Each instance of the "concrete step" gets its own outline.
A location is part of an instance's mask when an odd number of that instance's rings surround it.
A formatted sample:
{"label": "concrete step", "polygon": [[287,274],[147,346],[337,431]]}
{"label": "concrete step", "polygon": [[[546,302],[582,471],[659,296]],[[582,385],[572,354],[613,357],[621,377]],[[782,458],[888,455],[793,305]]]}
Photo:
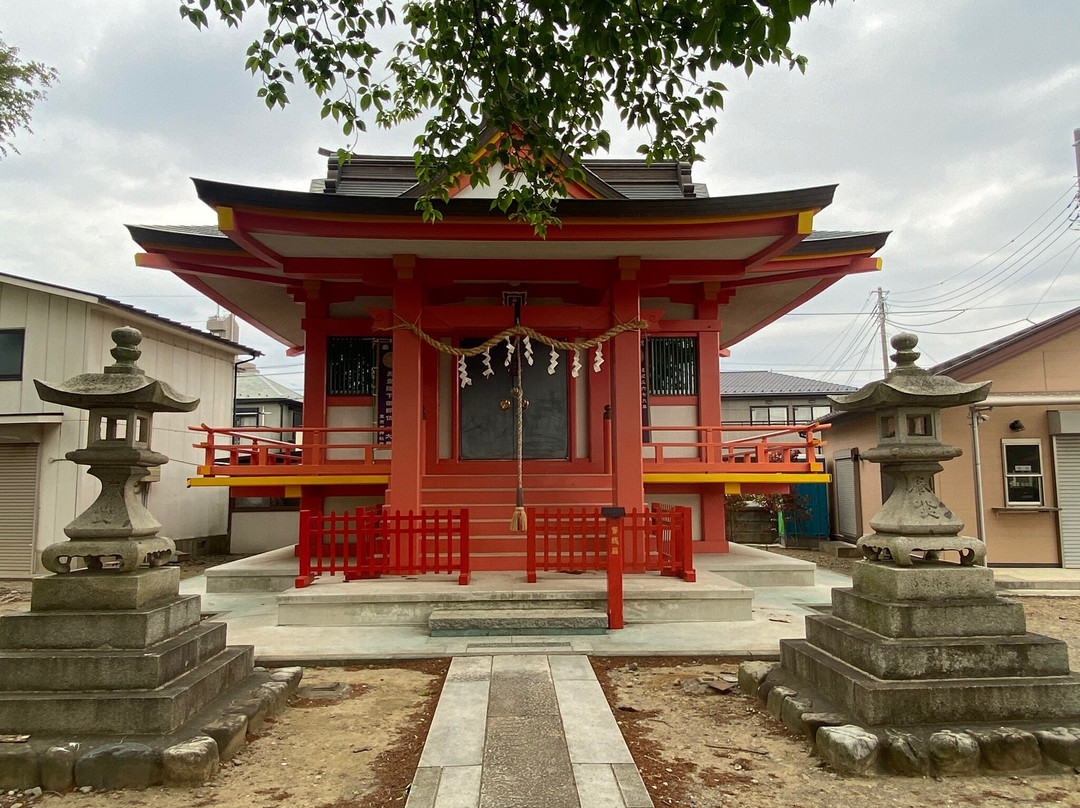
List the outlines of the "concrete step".
{"label": "concrete step", "polygon": [[26,691],[42,689],[42,683],[48,683],[48,689],[56,691],[141,689],[152,689],[164,685],[223,651],[226,643],[226,627],[224,623],[203,622],[173,637],[143,649],[82,649],[78,650],[30,649],[0,652],[0,691]]}
{"label": "concrete step", "polygon": [[208,661],[163,687],[145,690],[105,690],[70,692],[20,691],[0,694],[0,724],[7,732],[48,735],[57,733],[59,726],[72,735],[152,734],[161,735],[174,731],[202,708],[249,676],[253,665],[253,646],[235,646],[228,647]]}
{"label": "concrete step", "polygon": [[780,640],[782,667],[827,697],[841,710],[865,726],[909,726],[919,724],[934,724],[1057,720],[1073,720],[1080,711],[1080,674],[1057,676],[937,679],[910,681],[883,681],[833,656],[804,640]]}
{"label": "concrete step", "polygon": [[430,636],[492,636],[552,634],[564,635],[573,634],[603,634],[608,630],[608,618],[604,611],[596,609],[568,609],[509,608],[505,609],[441,609],[433,611],[429,618]]}
{"label": "concrete step", "polygon": [[863,553],[855,544],[844,541],[823,541],[818,543],[817,547],[818,551],[834,557],[843,558],[861,558]]}
{"label": "concrete step", "polygon": [[200,600],[198,596],[190,595],[177,598],[167,603],[142,609],[94,612],[80,611],[55,611],[16,613],[5,615],[0,621],[0,649],[92,649],[104,647],[139,649],[155,644],[197,624],[200,619]]}
{"label": "concrete step", "polygon": [[987,637],[957,637],[944,642],[939,638],[889,639],[832,616],[811,615],[805,621],[806,639],[815,646],[863,671],[883,680],[934,679],[956,679],[974,677],[1065,675],[1069,673],[1068,647],[1062,641],[1034,634]]}

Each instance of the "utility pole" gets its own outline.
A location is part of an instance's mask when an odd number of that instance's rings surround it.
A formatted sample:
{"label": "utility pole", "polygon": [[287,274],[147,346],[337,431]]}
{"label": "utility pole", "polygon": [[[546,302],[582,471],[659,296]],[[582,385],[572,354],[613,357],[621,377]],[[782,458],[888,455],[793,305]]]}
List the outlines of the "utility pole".
{"label": "utility pole", "polygon": [[881,287],[876,290],[877,298],[877,312],[881,346],[883,374],[887,376],[889,372],[888,355],[888,344],[886,330],[886,320],[885,293]]}

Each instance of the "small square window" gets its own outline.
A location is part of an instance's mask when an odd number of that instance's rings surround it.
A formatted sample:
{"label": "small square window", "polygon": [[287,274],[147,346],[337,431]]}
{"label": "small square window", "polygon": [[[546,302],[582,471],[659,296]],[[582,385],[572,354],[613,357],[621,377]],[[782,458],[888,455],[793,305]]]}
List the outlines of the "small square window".
{"label": "small square window", "polygon": [[1041,451],[1041,440],[1015,440],[1003,439],[1002,446],[1005,486],[1005,507],[1028,507],[1044,505]]}
{"label": "small square window", "polygon": [[23,329],[0,330],[0,381],[7,380],[18,380],[22,379],[23,365],[24,341],[25,333]]}
{"label": "small square window", "polygon": [[890,417],[883,417],[879,419],[879,438],[894,438],[896,435],[896,421],[894,417],[888,416]]}

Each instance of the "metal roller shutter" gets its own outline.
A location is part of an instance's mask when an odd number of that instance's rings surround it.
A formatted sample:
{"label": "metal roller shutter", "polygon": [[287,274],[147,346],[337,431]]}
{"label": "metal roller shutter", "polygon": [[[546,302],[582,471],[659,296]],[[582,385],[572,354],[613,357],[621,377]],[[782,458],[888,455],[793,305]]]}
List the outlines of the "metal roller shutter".
{"label": "metal roller shutter", "polygon": [[38,470],[38,444],[11,444],[0,446],[0,577],[26,577],[34,572],[35,536],[37,508]]}
{"label": "metal roller shutter", "polygon": [[1054,461],[1062,566],[1066,568],[1080,568],[1080,435],[1055,435],[1053,439]]}
{"label": "metal roller shutter", "polygon": [[835,484],[837,508],[837,529],[840,535],[847,537],[858,537],[860,533],[857,517],[857,494],[855,461],[853,457],[837,455],[835,459]]}

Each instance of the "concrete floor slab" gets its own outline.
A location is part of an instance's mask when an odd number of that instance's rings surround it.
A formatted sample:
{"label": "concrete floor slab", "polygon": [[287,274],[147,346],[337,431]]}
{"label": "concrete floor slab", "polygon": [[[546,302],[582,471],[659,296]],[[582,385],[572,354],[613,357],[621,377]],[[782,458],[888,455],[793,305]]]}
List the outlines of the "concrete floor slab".
{"label": "concrete floor slab", "polygon": [[433,808],[478,808],[480,801],[482,766],[466,766],[464,767],[448,767],[442,769],[438,792]]}
{"label": "concrete floor slab", "polygon": [[610,764],[576,764],[572,767],[581,805],[591,808],[626,808],[617,780]]}
{"label": "concrete floor slab", "polygon": [[492,671],[492,677],[508,677],[541,675],[545,677],[550,677],[550,670],[547,656],[540,654],[533,654],[521,656],[498,656],[493,658]]}
{"label": "concrete floor slab", "polygon": [[562,680],[555,683],[570,759],[575,764],[630,763],[634,762],[598,682],[594,678],[592,681],[576,680]]}
{"label": "concrete floor slab", "polygon": [[503,716],[559,715],[559,708],[554,686],[549,676],[496,677],[491,683],[488,710],[488,717]]}
{"label": "concrete floor slab", "polygon": [[443,767],[481,765],[483,762],[489,682],[485,681],[445,682],[430,728],[419,765],[423,767]]}
{"label": "concrete floor slab", "polygon": [[481,808],[535,808],[542,805],[546,808],[581,808],[559,716],[502,716],[489,718],[485,748],[480,801]]}
{"label": "concrete floor slab", "polygon": [[586,655],[573,655],[571,656],[550,656],[548,660],[552,679],[556,681],[567,680],[593,680],[597,677]]}
{"label": "concrete floor slab", "polygon": [[461,656],[456,656],[452,660],[447,673],[446,682],[481,681],[491,679],[492,661],[491,656],[475,656],[471,657]]}

